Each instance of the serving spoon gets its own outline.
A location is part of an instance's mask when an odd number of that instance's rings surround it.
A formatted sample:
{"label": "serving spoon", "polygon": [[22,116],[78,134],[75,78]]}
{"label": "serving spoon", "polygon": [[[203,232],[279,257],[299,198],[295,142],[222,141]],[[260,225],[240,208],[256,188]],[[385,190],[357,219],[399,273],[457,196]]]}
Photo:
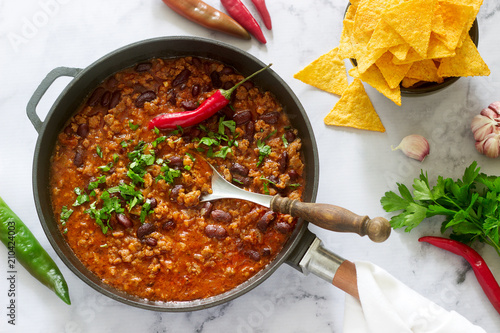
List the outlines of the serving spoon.
{"label": "serving spoon", "polygon": [[308,203],[302,202],[296,199],[293,200],[279,195],[267,195],[250,192],[240,188],[230,183],[222,176],[218,172],[207,160],[213,172],[211,180],[212,190],[212,194],[205,194],[200,197],[200,202],[204,202],[228,198],[245,200],[250,201],[269,208],[273,211],[301,218],[322,228],[333,231],[340,232],[351,232],[363,236],[367,235],[373,242],[384,242],[389,236],[391,231],[391,227],[387,219],[380,217],[371,219],[367,216],[361,216],[341,207],[329,204],[315,203]]}

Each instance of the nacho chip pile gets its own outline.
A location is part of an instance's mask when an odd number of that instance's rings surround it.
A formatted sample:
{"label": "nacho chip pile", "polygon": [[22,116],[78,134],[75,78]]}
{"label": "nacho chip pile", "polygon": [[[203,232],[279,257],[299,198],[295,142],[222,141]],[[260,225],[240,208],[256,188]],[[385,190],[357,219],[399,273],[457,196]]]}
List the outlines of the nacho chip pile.
{"label": "nacho chip pile", "polygon": [[[470,37],[469,33],[483,0],[352,0],[343,21],[343,28],[339,46],[316,60],[294,76],[296,78],[321,89],[340,95],[347,93],[352,95],[352,89],[347,88],[344,59],[355,59],[357,65],[349,71],[349,75],[370,85],[398,105],[401,105],[401,87],[408,88],[423,82],[441,83],[446,77],[475,76],[489,75],[490,71]],[[335,107],[325,119],[325,123],[336,125],[331,119],[346,119],[345,115],[338,117],[332,117],[331,112],[356,114],[360,110],[352,110],[353,103],[344,103],[343,107]],[[378,115],[371,125],[351,126],[372,130],[380,130]],[[366,104],[365,96],[359,98]]]}

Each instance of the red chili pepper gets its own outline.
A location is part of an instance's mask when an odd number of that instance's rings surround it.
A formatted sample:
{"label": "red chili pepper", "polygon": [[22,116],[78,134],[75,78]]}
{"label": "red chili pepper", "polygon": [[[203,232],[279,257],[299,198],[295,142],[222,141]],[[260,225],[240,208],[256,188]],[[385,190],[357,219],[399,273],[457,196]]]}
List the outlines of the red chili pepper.
{"label": "red chili pepper", "polygon": [[258,23],[252,15],[244,4],[239,0],[221,0],[222,5],[223,5],[230,15],[232,17],[262,43],[265,44],[266,40]]}
{"label": "red chili pepper", "polygon": [[249,79],[270,67],[272,64],[269,65],[255,72],[238,83],[231,88],[226,90],[222,89],[218,89],[215,93],[205,100],[197,109],[190,111],[166,113],[161,114],[151,119],[148,125],[149,130],[155,128],[161,129],[176,129],[178,126],[183,127],[187,127],[195,125],[210,117],[225,106],[229,104],[232,92],[238,88],[242,84]]}
{"label": "red chili pepper", "polygon": [[252,0],[252,2],[258,11],[267,29],[270,30],[272,29],[272,24],[270,15],[266,5],[265,0]]}
{"label": "red chili pepper", "polygon": [[245,29],[233,19],[224,13],[214,8],[200,0],[162,0],[165,4],[177,13],[192,21],[201,25],[207,28],[212,29],[245,39],[250,39],[251,37]]}
{"label": "red chili pepper", "polygon": [[419,238],[419,242],[426,242],[453,253],[461,256],[468,261],[472,268],[480,285],[493,306],[500,314],[500,287],[483,258],[474,250],[461,242],[441,237],[428,236]]}

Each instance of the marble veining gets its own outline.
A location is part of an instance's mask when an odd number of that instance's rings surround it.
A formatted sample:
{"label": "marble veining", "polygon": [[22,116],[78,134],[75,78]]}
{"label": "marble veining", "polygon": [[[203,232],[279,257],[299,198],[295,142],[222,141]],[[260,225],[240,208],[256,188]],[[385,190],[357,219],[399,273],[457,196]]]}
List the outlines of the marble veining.
{"label": "marble veining", "polygon": [[[422,168],[433,178],[440,174],[456,178],[475,159],[485,172],[499,174],[498,162],[479,155],[475,150],[469,129],[470,119],[491,102],[500,100],[500,52],[498,48],[499,14],[500,6],[496,0],[485,0],[478,17],[480,35],[479,50],[491,69],[490,77],[462,78],[444,91],[422,98],[403,98],[403,107],[397,107],[370,87],[366,89],[386,128],[386,134],[328,127],[323,124],[323,118],[339,98],[320,91],[293,79],[293,74],[338,44],[346,1],[332,0],[292,1],[280,0],[267,1],[273,21],[273,31],[264,30],[268,43],[263,45],[254,40],[244,41],[202,28],[175,14],[159,1],[126,1],[26,0],[19,2],[0,0],[0,113],[2,117],[0,136],[0,194],[28,225],[59,265],[69,284],[73,305],[67,306],[19,266],[17,284],[17,326],[8,325],[6,317],[7,287],[7,250],[0,245],[0,332],[138,332],[198,332],[202,333],[223,332],[253,333],[276,332],[342,332],[344,297],[342,292],[316,277],[303,275],[285,264],[254,290],[230,302],[200,311],[184,313],[161,313],[130,307],[99,294],[77,278],[60,260],[52,249],[39,224],[33,201],[31,167],[37,134],[25,114],[26,105],[34,90],[49,71],[60,66],[83,68],[109,52],[127,44],[153,37],[179,35],[206,37],[232,44],[251,53],[265,62],[274,62],[273,68],[293,89],[306,109],[317,138],[320,161],[320,183],[317,201],[339,205],[361,214],[390,217],[380,208],[379,200],[386,190],[394,190],[396,181],[410,185]],[[410,233],[395,231],[387,242],[378,245],[356,235],[336,234],[310,226],[329,249],[348,259],[370,261],[380,266],[417,291],[449,310],[455,310],[488,332],[499,332],[500,317],[490,304],[478,284],[472,271],[462,259],[416,241],[422,235],[438,235],[441,221],[435,217]],[[425,135],[431,144],[431,153],[423,163],[407,159],[401,152],[392,152],[390,146],[398,144],[402,137],[415,133]],[[478,250],[490,265],[494,275],[500,280],[500,266],[497,253],[489,246],[477,246]],[[63,88],[64,83],[46,93],[38,111],[43,116]],[[223,9],[219,1],[206,0],[215,7]],[[250,1],[244,0],[252,12],[256,13]]]}

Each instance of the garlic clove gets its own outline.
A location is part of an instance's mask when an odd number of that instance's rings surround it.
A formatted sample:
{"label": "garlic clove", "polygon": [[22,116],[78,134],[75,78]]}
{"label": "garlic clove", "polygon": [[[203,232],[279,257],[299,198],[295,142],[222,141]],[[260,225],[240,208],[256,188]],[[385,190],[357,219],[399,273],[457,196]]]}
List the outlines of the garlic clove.
{"label": "garlic clove", "polygon": [[480,112],[480,115],[487,117],[493,120],[499,117],[499,114],[494,110],[489,107],[485,108]]}
{"label": "garlic clove", "polygon": [[392,148],[392,150],[398,150],[398,149],[402,150],[405,155],[411,158],[418,160],[422,162],[429,153],[430,151],[430,147],[428,141],[422,136],[417,134],[409,135],[402,139],[401,143],[395,148]]}
{"label": "garlic clove", "polygon": [[497,101],[492,103],[487,107],[490,109],[494,111],[497,115],[494,117],[498,117],[500,114],[500,101]]}
{"label": "garlic clove", "polygon": [[493,158],[497,158],[500,154],[500,135],[495,133],[494,133],[487,135],[485,139],[483,141],[482,153],[488,157]]}
{"label": "garlic clove", "polygon": [[496,130],[496,122],[488,117],[483,115],[478,115],[473,118],[471,125],[471,129],[473,133],[474,137],[476,141],[480,141],[484,140],[486,136],[492,133]]}

